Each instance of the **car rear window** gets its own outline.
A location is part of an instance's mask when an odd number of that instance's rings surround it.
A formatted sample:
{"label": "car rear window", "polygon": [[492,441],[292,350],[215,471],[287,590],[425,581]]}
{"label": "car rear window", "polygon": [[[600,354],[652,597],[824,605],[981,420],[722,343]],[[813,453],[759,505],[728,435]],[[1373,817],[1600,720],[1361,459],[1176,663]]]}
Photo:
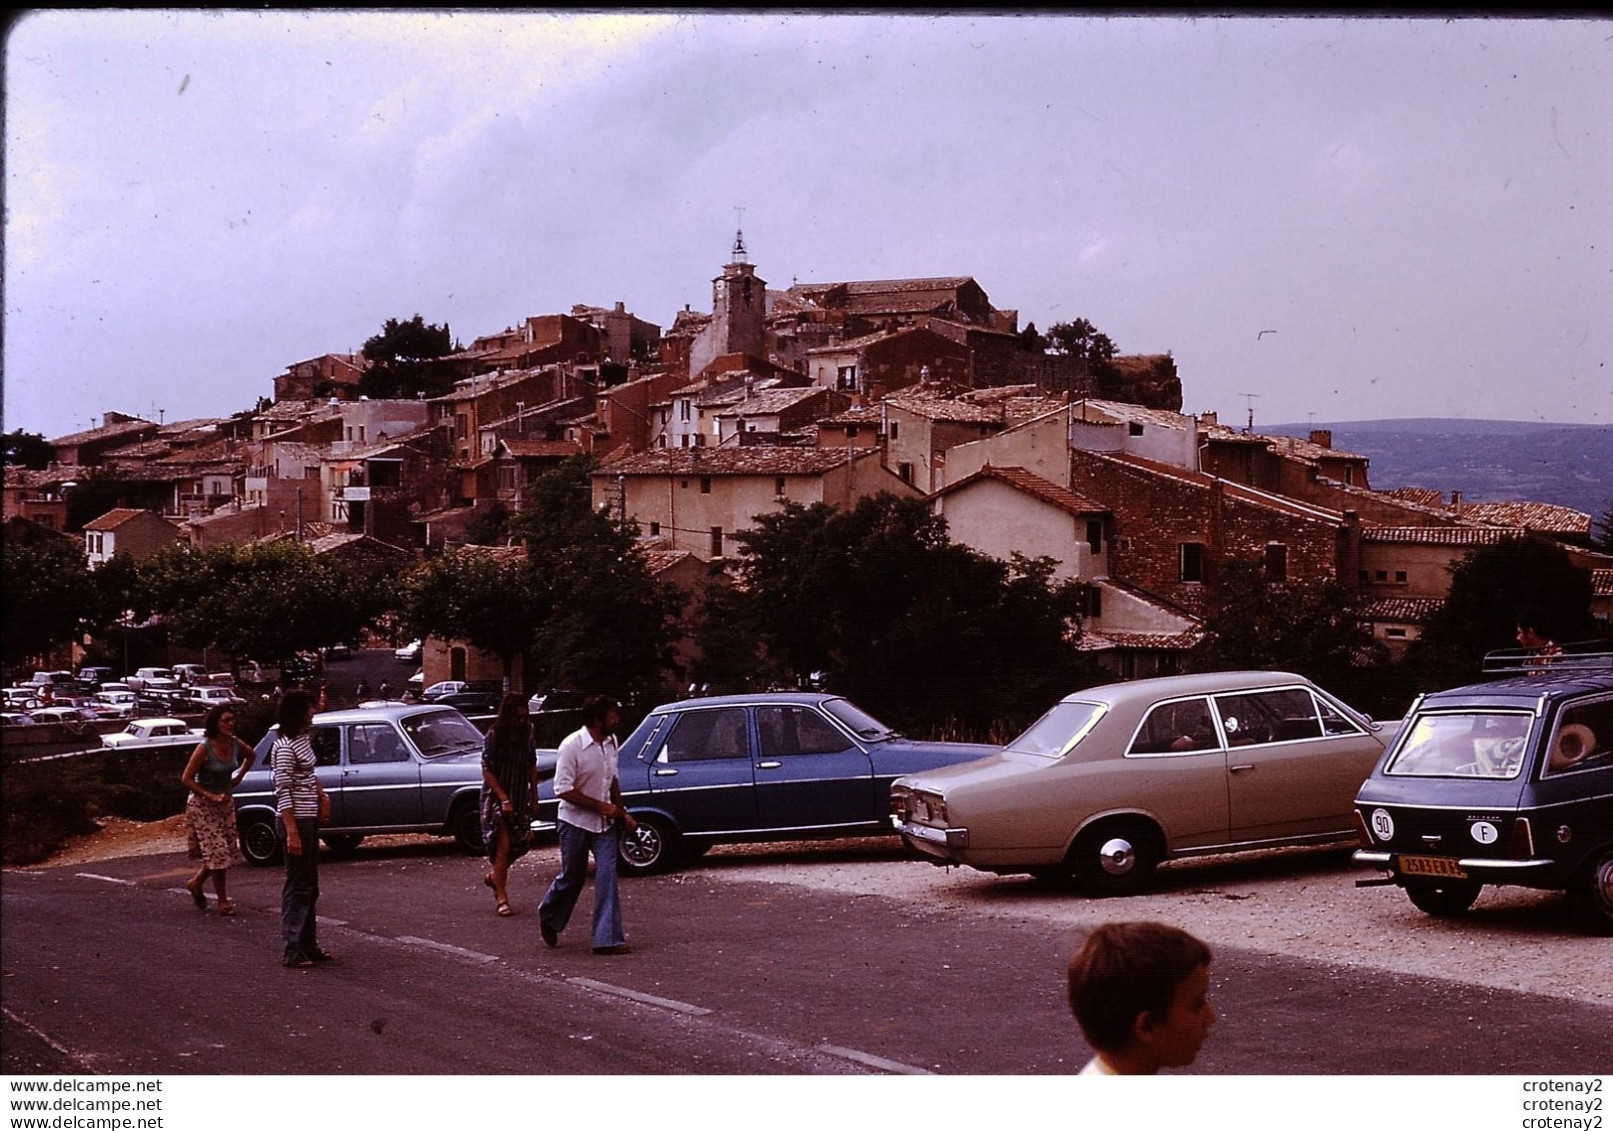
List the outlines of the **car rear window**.
{"label": "car rear window", "polygon": [[1389,775],[1423,777],[1463,776],[1505,780],[1517,777],[1522,768],[1533,717],[1526,712],[1464,711],[1423,714],[1414,719],[1385,771]]}
{"label": "car rear window", "polygon": [[1007,745],[1009,751],[1053,758],[1063,757],[1086,734],[1107,709],[1102,704],[1082,702],[1062,702],[1055,705],[1027,730]]}

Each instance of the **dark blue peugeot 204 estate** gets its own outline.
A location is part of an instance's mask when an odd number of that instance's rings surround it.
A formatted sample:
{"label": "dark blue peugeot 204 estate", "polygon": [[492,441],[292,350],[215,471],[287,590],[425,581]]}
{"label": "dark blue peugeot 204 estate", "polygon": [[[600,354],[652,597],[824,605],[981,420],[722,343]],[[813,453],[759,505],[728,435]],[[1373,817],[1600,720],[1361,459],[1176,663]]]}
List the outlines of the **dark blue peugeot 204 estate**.
{"label": "dark blue peugeot 204 estate", "polygon": [[1566,891],[1591,931],[1613,934],[1613,657],[1601,653],[1543,658],[1496,654],[1485,663],[1497,680],[1425,695],[1414,704],[1398,738],[1356,796],[1361,848],[1354,860],[1387,870],[1385,879],[1360,883],[1397,883],[1420,910],[1439,917],[1466,913],[1487,883]]}

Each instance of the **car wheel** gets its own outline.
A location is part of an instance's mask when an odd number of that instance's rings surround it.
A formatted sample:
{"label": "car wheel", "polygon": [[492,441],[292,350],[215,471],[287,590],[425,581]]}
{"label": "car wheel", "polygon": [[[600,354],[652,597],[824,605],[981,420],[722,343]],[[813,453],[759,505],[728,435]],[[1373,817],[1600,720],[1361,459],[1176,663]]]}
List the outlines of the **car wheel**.
{"label": "car wheel", "polygon": [[1161,857],[1156,831],[1141,821],[1124,821],[1099,824],[1081,834],[1071,852],[1069,871],[1075,880],[1088,894],[1107,897],[1136,894],[1146,888]]}
{"label": "car wheel", "polygon": [[465,801],[456,806],[450,814],[448,828],[455,841],[466,853],[474,855],[483,855],[485,851],[478,805],[473,801]]}
{"label": "car wheel", "polygon": [[255,866],[268,866],[277,862],[281,855],[279,840],[274,822],[264,817],[246,818],[240,823],[238,831],[242,854],[248,863]]}
{"label": "car wheel", "polygon": [[675,830],[661,818],[645,816],[637,818],[637,828],[630,832],[624,832],[619,842],[619,868],[625,875],[646,875],[664,871],[670,868],[678,849],[678,839]]}
{"label": "car wheel", "polygon": [[320,837],[333,854],[340,856],[350,855],[365,839],[362,834],[326,834]]}
{"label": "car wheel", "polygon": [[1482,884],[1474,881],[1460,880],[1424,880],[1405,883],[1406,895],[1418,909],[1429,915],[1437,917],[1451,917],[1463,914],[1473,905],[1481,890]]}
{"label": "car wheel", "polygon": [[1600,935],[1613,935],[1613,849],[1607,849],[1592,860],[1570,892],[1570,896],[1581,919],[1589,930]]}

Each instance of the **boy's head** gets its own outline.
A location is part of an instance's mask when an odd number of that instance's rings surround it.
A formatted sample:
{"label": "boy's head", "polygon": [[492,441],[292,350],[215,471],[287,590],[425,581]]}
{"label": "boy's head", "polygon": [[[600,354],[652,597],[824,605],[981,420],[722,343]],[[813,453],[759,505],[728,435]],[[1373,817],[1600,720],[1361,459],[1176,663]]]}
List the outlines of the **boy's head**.
{"label": "boy's head", "polygon": [[1069,1004],[1088,1042],[1116,1071],[1145,1072],[1193,1063],[1216,1017],[1207,999],[1210,950],[1202,941],[1176,928],[1153,922],[1105,923],[1094,930],[1067,967]]}

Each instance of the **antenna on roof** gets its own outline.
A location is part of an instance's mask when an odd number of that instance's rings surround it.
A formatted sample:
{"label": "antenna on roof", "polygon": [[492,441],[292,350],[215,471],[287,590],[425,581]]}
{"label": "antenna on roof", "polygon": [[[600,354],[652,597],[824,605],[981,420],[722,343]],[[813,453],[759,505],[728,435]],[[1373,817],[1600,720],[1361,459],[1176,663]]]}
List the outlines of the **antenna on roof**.
{"label": "antenna on roof", "polygon": [[1260,395],[1253,393],[1246,393],[1237,394],[1244,397],[1248,403],[1248,411],[1246,432],[1252,432],[1254,418],[1252,401]]}

